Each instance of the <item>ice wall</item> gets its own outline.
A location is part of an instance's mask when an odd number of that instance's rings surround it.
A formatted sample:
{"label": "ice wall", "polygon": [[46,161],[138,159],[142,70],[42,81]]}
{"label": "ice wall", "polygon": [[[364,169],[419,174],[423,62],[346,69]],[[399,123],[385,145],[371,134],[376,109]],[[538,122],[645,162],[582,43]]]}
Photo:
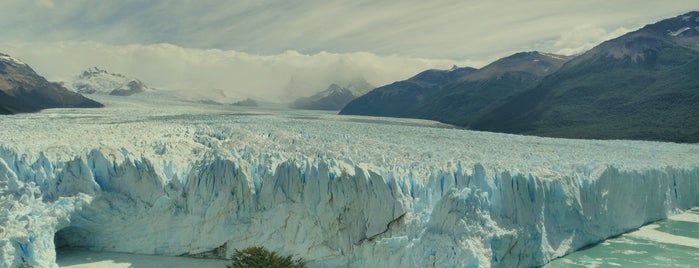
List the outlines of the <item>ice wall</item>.
{"label": "ice wall", "polygon": [[[564,177],[542,178],[529,174],[489,170],[478,164],[468,168],[436,168],[427,172],[428,180],[411,179],[411,173],[386,171],[381,168],[332,159],[302,158],[270,161],[274,155],[253,155],[232,151],[212,151],[178,171],[164,165],[153,165],[149,159],[135,156],[125,151],[92,149],[83,154],[65,156],[60,160],[49,160],[42,154],[29,158],[4,147],[0,152],[0,182],[2,186],[2,235],[0,245],[3,267],[14,267],[22,262],[44,268],[55,264],[54,235],[59,246],[79,246],[96,250],[171,255],[205,255],[227,257],[237,248],[261,245],[285,254],[296,254],[312,261],[311,266],[326,267],[348,264],[358,267],[532,267],[596,241],[636,228],[648,222],[664,218],[673,211],[699,205],[699,168],[668,168],[643,170],[621,170],[612,166],[593,170],[583,169]],[[164,174],[187,174],[183,178]]]}

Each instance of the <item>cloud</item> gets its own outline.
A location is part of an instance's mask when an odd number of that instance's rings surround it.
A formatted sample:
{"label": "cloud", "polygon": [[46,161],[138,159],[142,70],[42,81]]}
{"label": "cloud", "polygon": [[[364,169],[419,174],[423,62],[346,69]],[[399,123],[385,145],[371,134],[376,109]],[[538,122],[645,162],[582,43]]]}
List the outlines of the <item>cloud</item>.
{"label": "cloud", "polygon": [[[168,43],[183,47],[243,51],[255,54],[273,55],[293,50],[306,54],[316,54],[325,51],[337,53],[368,52],[381,55],[398,55],[423,58],[478,59],[493,59],[519,51],[534,50],[549,52],[577,51],[599,41],[599,37],[589,34],[595,29],[603,29],[610,34],[621,28],[629,29],[699,8],[697,0],[653,1],[618,0],[562,1],[536,0],[528,1],[506,0],[493,1],[453,0],[427,1],[416,0],[386,1],[330,1],[316,0],[300,1],[272,0],[247,1],[210,0],[190,1],[186,0],[112,1],[74,0],[55,3],[51,1],[0,0],[0,28],[4,29],[3,40],[34,42],[91,41],[115,45]],[[34,5],[53,6],[53,8],[35,8]],[[571,37],[570,30],[582,32]],[[564,39],[561,44],[556,45],[557,39]]]}
{"label": "cloud", "polygon": [[55,6],[55,2],[52,0],[36,0],[34,1],[37,6],[44,8],[54,8]]}
{"label": "cloud", "polygon": [[556,54],[569,55],[574,55],[582,53],[605,41],[618,37],[631,31],[623,26],[611,31],[604,28],[591,26],[592,25],[583,25],[574,28],[567,32],[563,33],[553,45]]}
{"label": "cloud", "polygon": [[0,6],[0,28],[4,29],[0,50],[22,59],[51,80],[67,80],[93,65],[138,78],[156,87],[183,90],[227,92],[231,95],[278,101],[311,94],[333,83],[361,76],[376,86],[407,78],[423,70],[433,68],[447,69],[454,65],[479,67],[488,62],[517,52],[534,50],[564,54],[580,53],[603,41],[650,23],[699,8],[697,0],[655,1],[618,0],[562,1],[536,0],[528,1],[510,0],[488,1],[463,0],[339,1],[310,0],[306,1],[269,0],[251,1],[203,0],[102,1],[84,0],[61,1],[57,4],[52,0],[2,0]]}
{"label": "cloud", "polygon": [[[313,54],[304,54],[293,51],[270,55],[259,55],[230,50],[185,48],[169,44],[135,45],[110,45],[94,42],[57,42],[53,43],[35,42],[6,42],[0,44],[11,55],[21,59],[29,64],[38,72],[53,81],[69,81],[87,68],[95,66],[140,79],[152,86],[165,89],[205,92],[223,92],[230,96],[251,97],[267,101],[284,102],[293,98],[310,95],[325,88],[331,83],[348,81],[360,77],[377,86],[408,78],[424,70],[433,68],[447,69],[454,65],[482,66],[482,62],[457,61],[442,59],[427,59],[394,55],[384,56],[364,52],[346,53],[321,52]],[[288,87],[292,79],[296,86]]]}

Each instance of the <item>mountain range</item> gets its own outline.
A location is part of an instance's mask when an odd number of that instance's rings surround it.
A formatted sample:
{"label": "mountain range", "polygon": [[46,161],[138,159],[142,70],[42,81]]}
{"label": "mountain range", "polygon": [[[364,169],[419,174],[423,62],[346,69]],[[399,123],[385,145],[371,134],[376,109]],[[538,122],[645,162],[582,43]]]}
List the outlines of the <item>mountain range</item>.
{"label": "mountain range", "polygon": [[333,83],[326,89],[311,96],[296,99],[291,105],[292,108],[299,109],[322,110],[340,110],[351,101],[365,94],[375,87],[362,78],[358,78],[345,84]]}
{"label": "mountain range", "polygon": [[436,70],[429,70],[421,73],[405,81],[398,82],[379,88],[352,102],[341,110],[341,114],[375,115],[397,117],[409,117],[429,119],[457,125],[467,125],[480,115],[502,102],[503,98],[516,94],[529,87],[545,76],[555,71],[570,58],[567,57],[536,52],[525,52],[512,55],[494,62],[480,69],[467,67],[461,68],[455,67],[448,71]]}
{"label": "mountain range", "polygon": [[395,117],[419,117],[415,111],[426,97],[439,91],[441,88],[465,75],[477,70],[469,67],[463,68],[455,68],[449,71],[437,70],[428,70],[421,73],[404,81],[400,81],[384,86],[377,88],[366,94],[348,103],[340,112],[340,114],[369,115]]}
{"label": "mountain range", "polygon": [[[603,139],[633,139],[684,142],[699,142],[699,12],[692,12],[667,19],[605,42],[578,56],[568,57],[535,52],[519,53],[499,60],[480,69],[462,68],[449,71],[427,71],[407,80],[380,87],[348,104],[340,113],[349,114],[423,118],[457,125],[476,130],[568,138]],[[419,83],[421,76],[437,73],[443,76],[428,83]],[[444,76],[460,69],[462,74]]]}
{"label": "mountain range", "polygon": [[699,142],[699,12],[694,12],[648,25],[638,30],[605,42],[565,64],[560,70],[544,79],[533,88],[507,101],[497,109],[475,122],[471,127],[480,130],[570,138],[603,139],[635,139],[686,142]]}
{"label": "mountain range", "polygon": [[[339,114],[345,114],[419,118],[435,120],[476,130],[566,138],[603,139],[633,139],[699,143],[699,11],[690,13],[660,21],[601,44],[582,54],[572,57],[536,52],[521,52],[498,60],[482,68],[455,67],[450,70],[428,70],[406,80],[376,88],[365,94],[372,86],[364,81],[349,85],[332,84],[326,89],[310,97],[297,99],[292,106],[296,108],[334,110],[343,107]],[[140,81],[95,68],[84,71],[70,86],[75,92],[69,91],[60,84],[47,81],[26,64],[5,54],[0,54],[0,114],[32,112],[47,108],[70,107],[102,107],[100,104],[77,93],[96,94],[129,95],[151,90]],[[219,99],[233,98],[223,94]]]}
{"label": "mountain range", "polygon": [[103,105],[74,92],[68,90],[58,83],[48,81],[43,77],[39,75],[27,64],[17,59],[5,54],[0,53],[0,114],[9,114],[33,112],[49,108],[93,108],[102,107]]}

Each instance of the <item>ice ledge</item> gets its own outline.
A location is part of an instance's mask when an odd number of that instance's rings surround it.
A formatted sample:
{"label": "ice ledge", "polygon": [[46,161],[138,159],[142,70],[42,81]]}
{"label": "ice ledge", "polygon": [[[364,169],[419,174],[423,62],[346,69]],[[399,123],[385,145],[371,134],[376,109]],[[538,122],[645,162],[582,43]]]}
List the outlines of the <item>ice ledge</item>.
{"label": "ice ledge", "polygon": [[125,151],[115,160],[113,151],[96,149],[83,154],[67,155],[60,160],[49,160],[43,156],[18,157],[18,153],[6,148],[0,152],[0,220],[2,228],[0,234],[0,266],[9,267],[24,263],[42,267],[55,266],[54,236],[62,245],[79,246],[97,250],[169,255],[196,254],[215,251],[223,257],[230,256],[235,248],[260,245],[285,253],[297,254],[311,260],[311,266],[349,265],[355,267],[408,266],[525,267],[536,266],[586,245],[666,217],[676,211],[699,205],[699,168],[658,168],[643,170],[621,170],[615,167],[587,170],[583,168],[567,176],[541,178],[533,175],[485,169],[482,165],[446,170],[438,167],[424,172],[428,178],[420,179],[372,166],[318,158],[298,158],[275,161],[273,165],[259,165],[274,156],[266,155],[210,154],[185,166],[190,168],[174,172],[185,178],[165,178],[166,166],[153,164],[149,158],[135,156]]}

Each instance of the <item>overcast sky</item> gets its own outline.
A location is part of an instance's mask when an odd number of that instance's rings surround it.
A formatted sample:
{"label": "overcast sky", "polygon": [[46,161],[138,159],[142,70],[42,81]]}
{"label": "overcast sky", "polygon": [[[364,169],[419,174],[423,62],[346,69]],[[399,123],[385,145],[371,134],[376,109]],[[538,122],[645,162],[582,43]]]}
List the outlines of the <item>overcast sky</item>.
{"label": "overcast sky", "polygon": [[[137,77],[156,87],[177,89],[224,90],[240,95],[272,100],[279,97],[285,89],[295,91],[292,95],[307,95],[328,83],[362,76],[376,86],[407,78],[427,68],[450,68],[453,64],[479,67],[493,60],[516,52],[535,50],[569,55],[582,52],[601,42],[653,22],[699,9],[699,0],[658,1],[616,0],[556,1],[552,0],[446,1],[403,0],[389,1],[333,1],[319,0],[299,1],[159,0],[3,0],[0,4],[0,51],[22,59],[51,80],[68,80],[88,67],[95,66]],[[290,89],[286,86],[292,78],[307,87]]]}

